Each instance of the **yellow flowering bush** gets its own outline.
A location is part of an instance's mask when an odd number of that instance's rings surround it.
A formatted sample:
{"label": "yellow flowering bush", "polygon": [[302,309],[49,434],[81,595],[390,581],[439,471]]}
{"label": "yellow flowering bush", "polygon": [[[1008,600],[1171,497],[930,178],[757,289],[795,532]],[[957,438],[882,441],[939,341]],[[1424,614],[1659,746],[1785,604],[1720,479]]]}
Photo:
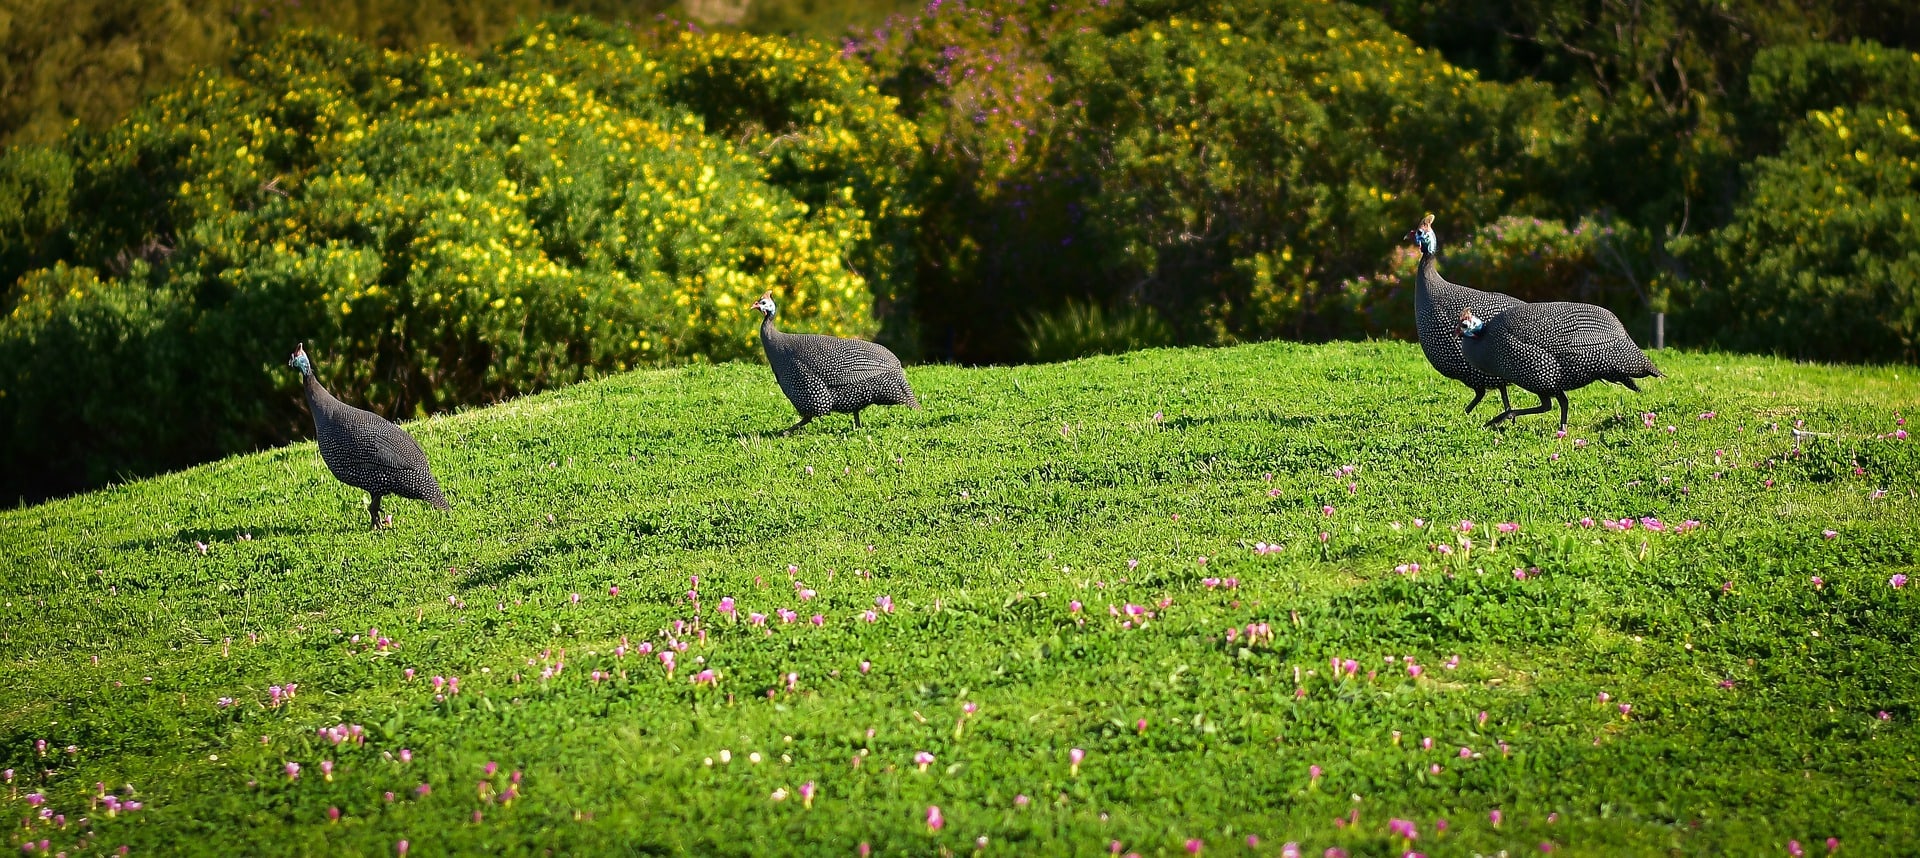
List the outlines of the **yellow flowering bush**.
{"label": "yellow flowering bush", "polygon": [[[822,49],[809,51],[743,37],[682,37],[649,46],[597,25],[561,22],[532,27],[476,61],[451,52],[382,53],[341,38],[297,32],[278,41],[228,76],[208,75],[159,98],[105,134],[76,136],[0,174],[0,185],[49,159],[68,158],[72,180],[55,185],[53,212],[0,220],[0,283],[17,283],[0,307],[0,491],[38,493],[95,484],[111,474],[168,468],[304,433],[296,377],[281,365],[296,341],[306,341],[326,382],[345,397],[397,419],[638,366],[757,357],[753,297],[774,290],[788,328],[865,337],[875,332],[873,280],[901,264],[874,236],[910,218],[911,137],[855,66]],[[766,73],[744,82],[729,73],[765,62]],[[100,442],[108,432],[140,437],[138,446]],[[65,431],[51,432],[48,413],[66,408]]]}

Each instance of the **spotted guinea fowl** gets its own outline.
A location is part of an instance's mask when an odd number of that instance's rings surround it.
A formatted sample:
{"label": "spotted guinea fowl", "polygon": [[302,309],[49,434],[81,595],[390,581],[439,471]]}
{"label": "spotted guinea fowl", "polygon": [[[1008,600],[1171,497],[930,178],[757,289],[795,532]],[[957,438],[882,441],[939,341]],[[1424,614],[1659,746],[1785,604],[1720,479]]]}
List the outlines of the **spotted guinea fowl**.
{"label": "spotted guinea fowl", "polygon": [[830,413],[852,413],[855,427],[860,426],[860,411],[874,405],[907,405],[919,410],[920,406],[906,380],[900,360],[886,347],[868,341],[813,334],[790,334],[778,330],[773,320],[777,310],[769,291],[753,307],[764,314],[759,334],[777,382],[802,418],[782,434],[795,432],[815,418]]}
{"label": "spotted guinea fowl", "polygon": [[382,522],[381,505],[383,495],[392,494],[425,502],[438,509],[450,508],[420,446],[406,431],[376,414],[344,403],[332,396],[318,380],[301,343],[288,363],[302,374],[305,398],[314,419],[316,439],[321,457],[333,475],[343,483],[371,493],[371,527],[378,528]]}
{"label": "spotted guinea fowl", "polygon": [[1639,393],[1635,379],[1662,375],[1628,335],[1620,321],[1608,309],[1584,303],[1550,302],[1525,304],[1510,308],[1492,320],[1482,321],[1470,307],[1461,311],[1457,331],[1464,358],[1481,372],[1501,378],[1541,397],[1538,407],[1518,410],[1509,408],[1486,424],[1490,427],[1517,416],[1548,412],[1551,398],[1559,402],[1561,430],[1567,427],[1568,406],[1566,393],[1598,381],[1617,383]]}
{"label": "spotted guinea fowl", "polygon": [[1461,312],[1471,306],[1491,320],[1509,308],[1525,303],[1508,295],[1475,289],[1447,281],[1437,272],[1437,239],[1431,228],[1434,217],[1429,213],[1405,238],[1420,247],[1421,257],[1416,276],[1415,307],[1416,325],[1422,349],[1431,365],[1444,376],[1461,382],[1476,392],[1464,411],[1471,413],[1489,389],[1498,389],[1504,409],[1511,409],[1506,383],[1475,368],[1463,357],[1456,322]]}

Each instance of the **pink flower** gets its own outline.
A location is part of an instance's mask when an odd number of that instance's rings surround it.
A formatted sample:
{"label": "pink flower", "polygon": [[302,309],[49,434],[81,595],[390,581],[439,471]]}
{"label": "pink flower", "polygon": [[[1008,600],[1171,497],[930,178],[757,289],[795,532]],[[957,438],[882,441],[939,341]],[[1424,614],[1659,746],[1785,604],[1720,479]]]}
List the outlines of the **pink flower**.
{"label": "pink flower", "polygon": [[1489,821],[1492,826],[1497,827],[1501,824],[1502,816],[1501,810],[1494,809],[1489,812]]}
{"label": "pink flower", "polygon": [[1200,854],[1203,848],[1204,844],[1203,840],[1195,838],[1186,841],[1186,850],[1191,854],[1196,855]]}
{"label": "pink flower", "polygon": [[1310,765],[1309,770],[1310,782],[1316,782],[1322,775],[1322,771],[1321,767],[1317,765]]}
{"label": "pink flower", "polygon": [[572,603],[577,605],[580,601],[581,598],[579,593],[574,592],[570,594],[570,600]]}
{"label": "pink flower", "polygon": [[944,826],[944,819],[938,806],[932,805],[927,807],[926,816],[926,824],[931,831],[940,831]]}
{"label": "pink flower", "polygon": [[823,615],[819,614],[815,614],[810,618],[812,625],[819,627],[824,625],[825,619]]}
{"label": "pink flower", "polygon": [[299,776],[301,768],[299,763],[290,761],[285,763],[284,770],[290,780],[297,780]]}
{"label": "pink flower", "polygon": [[877,622],[878,614],[871,610],[867,610],[862,613],[861,618],[864,622],[871,623]]}
{"label": "pink flower", "polygon": [[1835,539],[1839,534],[1833,530],[1829,529],[1822,532],[1822,537],[1827,540]]}
{"label": "pink flower", "polygon": [[619,593],[619,589],[617,585],[609,586],[609,595],[617,597]]}
{"label": "pink flower", "polygon": [[733,597],[723,597],[719,602],[717,608],[718,612],[724,614],[735,617],[737,609]]}
{"label": "pink flower", "polygon": [[704,669],[694,675],[691,679],[692,684],[697,685],[702,685],[717,686],[717,677],[714,671],[710,669]]}
{"label": "pink flower", "polygon": [[1467,759],[1472,757],[1472,752],[1470,748],[1465,746],[1459,747],[1458,756],[1463,759]]}
{"label": "pink flower", "polygon": [[1330,517],[1336,512],[1335,508],[1331,506],[1323,506],[1321,510],[1324,516]]}
{"label": "pink flower", "polygon": [[929,766],[935,762],[935,756],[929,752],[923,750],[916,753],[913,759],[920,771],[924,772]]}
{"label": "pink flower", "polygon": [[809,781],[802,784],[799,789],[800,794],[802,798],[804,807],[810,808],[815,795],[816,789],[814,782]]}
{"label": "pink flower", "polygon": [[890,614],[894,612],[894,606],[893,601],[890,596],[884,595],[875,598],[875,605],[884,612]]}
{"label": "pink flower", "polygon": [[749,615],[749,620],[752,625],[763,626],[766,622],[768,616],[756,612]]}
{"label": "pink flower", "polygon": [[1408,675],[1413,678],[1418,678],[1425,671],[1422,666],[1415,664],[1409,664],[1406,668]]}
{"label": "pink flower", "polygon": [[1890,585],[1895,589],[1902,589],[1906,584],[1908,580],[1906,574],[1895,574],[1889,580]]}
{"label": "pink flower", "polygon": [[1417,827],[1413,821],[1394,818],[1389,820],[1389,830],[1396,835],[1411,840],[1417,838]]}
{"label": "pink flower", "polygon": [[395,844],[396,854],[401,855],[406,855],[409,849],[409,844],[407,840],[401,839]]}
{"label": "pink flower", "polygon": [[1816,589],[1824,589],[1824,580],[1819,576],[1815,575],[1810,578],[1812,586]]}
{"label": "pink flower", "polygon": [[1017,807],[1026,807],[1030,802],[1030,798],[1024,794],[1017,794],[1015,797],[1014,802]]}
{"label": "pink flower", "polygon": [[1072,748],[1069,753],[1070,761],[1070,774],[1077,776],[1078,769],[1085,756],[1085,750],[1078,748]]}
{"label": "pink flower", "polygon": [[1511,522],[1497,524],[1498,531],[1503,534],[1511,533],[1521,529],[1519,524]]}
{"label": "pink flower", "polygon": [[871,662],[867,660],[863,660],[860,664],[859,670],[863,675],[868,673],[871,668]]}
{"label": "pink flower", "polygon": [[1801,858],[1804,854],[1804,850],[1798,840],[1790,840],[1787,846],[1788,853],[1795,858]]}
{"label": "pink flower", "polygon": [[1083,610],[1083,606],[1081,602],[1077,600],[1072,600],[1069,604],[1069,612],[1075,614],[1079,613]]}
{"label": "pink flower", "polygon": [[323,776],[327,781],[331,782],[334,765],[333,761],[329,760],[323,760],[320,765]]}
{"label": "pink flower", "polygon": [[1461,533],[1466,534],[1470,534],[1474,528],[1474,524],[1472,521],[1462,519],[1456,529]]}
{"label": "pink flower", "polygon": [[410,763],[412,758],[412,753],[410,749],[402,748],[399,753],[399,758],[402,763]]}

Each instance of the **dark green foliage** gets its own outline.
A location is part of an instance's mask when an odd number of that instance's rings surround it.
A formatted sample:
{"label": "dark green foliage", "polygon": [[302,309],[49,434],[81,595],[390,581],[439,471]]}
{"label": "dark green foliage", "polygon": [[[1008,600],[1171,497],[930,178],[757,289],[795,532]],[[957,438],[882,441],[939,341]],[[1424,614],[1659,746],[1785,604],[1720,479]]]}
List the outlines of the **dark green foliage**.
{"label": "dark green foliage", "polygon": [[[59,150],[23,149],[0,162],[0,191],[24,203],[0,235],[0,262],[12,266],[0,341],[0,488],[8,496],[66,491],[300,436],[307,424],[284,361],[294,342],[308,341],[325,381],[346,400],[394,417],[446,410],[637,365],[722,360],[759,354],[745,306],[762,290],[778,289],[795,327],[847,334],[872,331],[872,293],[858,268],[889,272],[899,241],[874,238],[914,213],[904,178],[914,170],[910,131],[860,74],[826,49],[740,36],[682,37],[644,51],[619,32],[578,21],[527,29],[479,63],[452,52],[382,53],[341,37],[293,32],[227,75],[209,75],[155,100],[106,133],[73,135]],[[749,132],[723,121],[744,108],[787,112],[779,129]],[[748,80],[710,73],[711,56],[760,58]],[[764,139],[777,132],[802,139],[775,155]]]}
{"label": "dark green foliage", "polygon": [[1037,313],[1020,321],[1021,330],[1027,339],[1028,357],[1034,361],[1052,362],[1099,354],[1111,354],[1175,344],[1172,331],[1151,307],[1123,308],[1113,311],[1104,310],[1098,305],[1071,300],[1057,310]]}
{"label": "dark green foliage", "polygon": [[1712,332],[1715,341],[1729,348],[1779,353],[1805,359],[1915,362],[1920,356],[1920,137],[1908,112],[1884,108],[1814,110],[1792,130],[1783,153],[1759,159],[1751,168],[1752,184],[1726,227],[1677,245],[1704,286],[1691,295],[1679,322]]}

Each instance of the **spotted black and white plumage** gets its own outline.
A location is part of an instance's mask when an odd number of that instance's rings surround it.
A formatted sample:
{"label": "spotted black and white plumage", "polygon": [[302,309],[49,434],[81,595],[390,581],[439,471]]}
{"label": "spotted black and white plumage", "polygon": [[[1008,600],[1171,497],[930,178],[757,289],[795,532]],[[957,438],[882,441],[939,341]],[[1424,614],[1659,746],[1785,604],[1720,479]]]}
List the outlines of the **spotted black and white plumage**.
{"label": "spotted black and white plumage", "polygon": [[1464,358],[1478,370],[1503,379],[1541,397],[1538,407],[1516,410],[1509,408],[1486,425],[1492,426],[1521,415],[1550,411],[1550,398],[1559,402],[1562,430],[1567,426],[1568,401],[1565,393],[1599,381],[1613,382],[1639,392],[1635,379],[1662,375],[1632,340],[1616,316],[1605,308],[1585,303],[1553,302],[1525,304],[1508,309],[1495,319],[1484,321],[1476,316],[1474,307],[1462,311],[1457,330]]}
{"label": "spotted black and white plumage", "polygon": [[759,334],[777,382],[802,418],[786,432],[796,431],[817,417],[830,413],[851,413],[858,428],[861,410],[876,405],[904,405],[921,408],[905,377],[901,362],[890,350],[873,342],[813,334],[790,334],[778,330],[773,320],[776,310],[770,291],[753,306],[764,314]]}
{"label": "spotted black and white plumage", "polygon": [[288,363],[302,373],[305,398],[315,423],[315,434],[321,457],[335,477],[346,484],[370,493],[372,528],[380,527],[382,497],[389,494],[422,501],[442,510],[450,508],[420,446],[406,431],[376,414],[343,403],[330,394],[318,380],[301,343]]}
{"label": "spotted black and white plumage", "polygon": [[1489,321],[1508,309],[1524,302],[1504,294],[1475,289],[1447,281],[1437,272],[1437,239],[1431,228],[1433,217],[1430,213],[1405,238],[1420,247],[1421,257],[1416,276],[1415,309],[1417,330],[1422,348],[1431,365],[1444,376],[1462,382],[1476,393],[1465,409],[1470,414],[1489,389],[1498,389],[1504,409],[1511,409],[1505,381],[1474,368],[1462,355],[1457,322],[1461,312],[1471,307]]}

